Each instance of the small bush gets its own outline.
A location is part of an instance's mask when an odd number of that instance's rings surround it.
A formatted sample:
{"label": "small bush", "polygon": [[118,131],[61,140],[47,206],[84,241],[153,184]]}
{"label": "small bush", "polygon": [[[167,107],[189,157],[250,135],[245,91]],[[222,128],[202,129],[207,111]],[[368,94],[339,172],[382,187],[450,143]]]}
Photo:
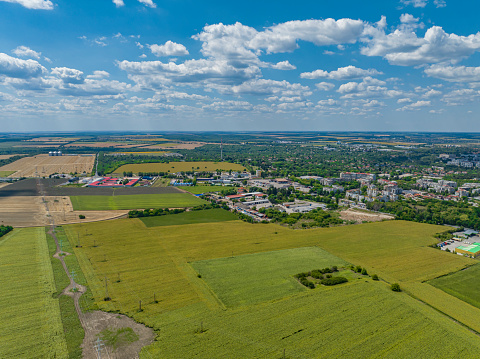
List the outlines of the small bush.
{"label": "small bush", "polygon": [[331,269],[332,272],[337,272],[338,271],[338,267],[336,266],[332,266]]}
{"label": "small bush", "polygon": [[356,266],[355,268],[355,272],[360,273],[361,273],[362,269],[362,267],[360,266]]}
{"label": "small bush", "polygon": [[401,289],[399,284],[398,283],[395,283],[391,284],[391,290],[397,292],[401,292]]}
{"label": "small bush", "polygon": [[362,275],[368,275],[368,273],[366,269],[364,267],[361,272]]}
{"label": "small bush", "polygon": [[378,281],[379,279],[377,275],[375,274],[372,275],[372,280]]}
{"label": "small bush", "polygon": [[327,278],[332,278],[332,275],[331,274],[327,274],[326,277]]}
{"label": "small bush", "polygon": [[85,219],[85,215],[80,214],[79,217],[79,219]]}

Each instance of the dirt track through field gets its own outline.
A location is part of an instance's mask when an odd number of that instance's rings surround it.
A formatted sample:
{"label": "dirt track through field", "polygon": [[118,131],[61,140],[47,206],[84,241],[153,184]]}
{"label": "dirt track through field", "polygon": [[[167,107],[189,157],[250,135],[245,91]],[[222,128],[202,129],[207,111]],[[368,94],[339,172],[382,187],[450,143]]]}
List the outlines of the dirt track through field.
{"label": "dirt track through field", "polygon": [[[83,313],[79,303],[79,299],[87,288],[75,282],[64,260],[64,256],[72,254],[61,251],[58,239],[55,232],[55,224],[53,217],[49,216],[49,210],[44,196],[45,209],[47,217],[51,219],[49,234],[53,237],[56,245],[56,252],[53,257],[59,260],[62,264],[64,270],[70,280],[70,284],[62,291],[62,295],[67,295],[73,298],[75,309],[85,333],[85,335],[82,346],[82,357],[85,359],[92,359],[101,357],[123,359],[137,358],[142,347],[147,345],[153,342],[155,336],[153,330],[138,323],[123,315],[98,311]],[[98,339],[101,332],[106,329],[114,330],[129,327],[138,335],[138,340],[132,343],[126,344],[116,350],[109,348]],[[38,193],[44,194],[42,182],[38,181]]]}

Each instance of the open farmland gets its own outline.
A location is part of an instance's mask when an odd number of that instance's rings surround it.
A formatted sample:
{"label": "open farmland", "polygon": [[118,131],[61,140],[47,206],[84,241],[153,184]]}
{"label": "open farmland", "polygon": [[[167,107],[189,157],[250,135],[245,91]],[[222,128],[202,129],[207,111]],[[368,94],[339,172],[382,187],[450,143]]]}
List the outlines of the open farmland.
{"label": "open farmland", "polygon": [[[466,358],[477,358],[480,344],[477,336],[403,293],[393,293],[384,283],[359,281],[353,284],[325,290],[312,290],[284,300],[225,311],[207,312],[192,315],[191,310],[172,314],[169,322],[163,323],[157,343],[143,349],[143,358],[156,357],[169,358],[283,358],[283,349],[287,358],[409,358],[413,359]],[[184,314],[184,319],[178,320],[180,314]],[[205,332],[198,334],[201,327]]]}
{"label": "open farmland", "polygon": [[268,301],[308,290],[295,279],[293,275],[302,272],[307,272],[314,269],[319,269],[335,265],[340,267],[346,265],[345,261],[317,247],[304,247],[300,248],[275,251],[193,262],[192,266],[197,271],[219,298],[227,307],[254,304]]}
{"label": "open farmland", "polygon": [[51,156],[46,154],[29,157],[25,157],[4,166],[0,167],[0,171],[16,171],[9,177],[43,177],[58,173],[89,173],[92,171],[95,159],[95,155]]}
{"label": "open farmland", "polygon": [[167,193],[163,194],[139,195],[107,196],[72,196],[71,199],[74,211],[84,211],[95,210],[99,211],[106,210],[148,209],[151,208],[175,208],[192,207],[206,203],[204,200],[185,193]]}
{"label": "open farmland", "polygon": [[139,219],[148,227],[153,227],[166,226],[190,224],[201,223],[222,222],[236,220],[238,219],[236,215],[226,210],[219,208],[206,210],[183,212],[183,213],[171,215],[144,217]]}
{"label": "open farmland", "polygon": [[171,173],[191,171],[205,171],[212,172],[218,170],[229,171],[227,170],[239,171],[243,171],[247,169],[243,166],[238,164],[225,162],[172,162],[168,163],[147,163],[123,165],[113,172],[121,174],[124,172],[132,172],[136,174],[140,172],[147,173],[159,173],[157,172]]}
{"label": "open farmland", "polygon": [[477,264],[464,270],[434,279],[428,282],[430,284],[437,288],[442,290],[449,294],[454,296],[480,309],[480,293],[478,289],[480,286],[480,265]]}
{"label": "open farmland", "polygon": [[2,286],[0,293],[0,315],[2,319],[0,323],[0,358],[67,358],[67,349],[60,314],[58,299],[53,299],[52,294],[56,292],[45,235],[44,228],[30,228],[28,229],[17,229],[0,240],[0,282]]}
{"label": "open farmland", "polygon": [[7,177],[11,175],[17,171],[0,171],[0,177]]}
{"label": "open farmland", "polygon": [[[97,278],[90,285],[97,299],[103,298],[104,287],[103,280],[105,275],[114,278],[120,270],[126,277],[121,284],[111,288],[115,301],[108,303],[100,301],[99,305],[125,310],[135,316],[139,298],[149,303],[154,292],[168,294],[157,306],[145,308],[143,314],[173,307],[182,307],[192,303],[211,302],[211,296],[198,295],[204,291],[204,281],[198,279],[189,262],[301,247],[318,246],[348,262],[366,267],[368,271],[390,281],[409,281],[429,279],[458,270],[475,261],[427,247],[434,240],[432,234],[446,229],[444,227],[399,221],[379,222],[367,224],[320,229],[294,230],[271,224],[261,224],[253,225],[239,221],[156,227],[147,228],[139,219],[123,219],[114,221],[84,224],[82,231],[75,225],[65,226],[67,233],[79,233],[84,247],[75,250],[78,257],[88,258],[90,264],[83,271],[91,273],[91,278]],[[163,280],[152,285],[150,279],[143,274],[148,272],[152,277],[161,276]],[[127,284],[137,294],[133,296],[125,292]],[[93,238],[99,244],[93,248]],[[104,263],[105,255],[109,259]]]}

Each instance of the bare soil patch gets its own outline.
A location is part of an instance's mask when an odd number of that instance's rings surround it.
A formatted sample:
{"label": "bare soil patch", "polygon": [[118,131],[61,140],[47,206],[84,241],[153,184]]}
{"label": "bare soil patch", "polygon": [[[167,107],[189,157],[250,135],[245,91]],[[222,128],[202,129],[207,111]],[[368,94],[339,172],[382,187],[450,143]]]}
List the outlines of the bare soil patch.
{"label": "bare soil patch", "polygon": [[340,212],[340,218],[344,220],[350,221],[354,221],[358,223],[363,223],[364,221],[371,222],[375,222],[385,220],[390,220],[394,219],[394,216],[379,213],[371,212],[358,211],[353,209],[349,209]]}
{"label": "bare soil patch", "polygon": [[99,334],[105,329],[116,330],[123,328],[130,328],[138,335],[139,339],[130,344],[119,347],[114,351],[112,347],[107,347],[103,353],[102,357],[106,357],[107,351],[110,358],[125,359],[137,358],[140,351],[143,347],[152,343],[155,337],[154,330],[136,322],[132,319],[123,315],[98,311],[82,313],[83,319],[90,329],[86,333],[82,346],[83,352],[83,358],[96,358],[96,351],[94,348],[95,343]]}
{"label": "bare soil patch", "polygon": [[25,157],[4,166],[0,167],[0,171],[17,171],[8,177],[46,177],[55,173],[89,173],[92,171],[95,159],[95,155],[82,155],[50,156],[47,154],[30,157]]}
{"label": "bare soil patch", "polygon": [[[74,211],[69,197],[55,196],[49,196],[45,197],[46,204],[50,213],[47,214],[45,205],[41,196],[24,196],[0,197],[0,224],[9,225],[16,227],[46,226],[50,224],[52,218],[57,225],[76,223],[82,223],[120,218],[126,216],[129,212],[124,210],[108,211]],[[84,215],[85,219],[78,218],[80,214]]]}

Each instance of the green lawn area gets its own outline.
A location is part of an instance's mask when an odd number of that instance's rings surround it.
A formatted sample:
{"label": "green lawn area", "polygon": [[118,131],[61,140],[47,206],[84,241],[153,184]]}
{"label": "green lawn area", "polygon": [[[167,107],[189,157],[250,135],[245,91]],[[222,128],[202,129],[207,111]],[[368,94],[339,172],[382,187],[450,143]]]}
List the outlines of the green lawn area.
{"label": "green lawn area", "polygon": [[441,277],[428,281],[428,283],[439,289],[464,301],[476,307],[480,308],[480,264],[476,264],[476,265],[449,275]]}
{"label": "green lawn area", "polygon": [[1,285],[0,296],[0,358],[68,358],[67,348],[60,314],[59,301],[52,296],[56,291],[44,229],[43,227],[16,229],[0,240],[0,281]]}
{"label": "green lawn area", "polygon": [[206,201],[195,197],[185,193],[173,193],[171,194],[130,195],[112,196],[74,196],[70,197],[74,210],[118,210],[137,209],[160,208],[172,208],[191,207],[207,203]]}
{"label": "green lawn area", "polygon": [[17,171],[0,171],[0,177],[7,177],[12,174],[16,172]]}
{"label": "green lawn area", "polygon": [[[188,186],[180,187],[180,188],[189,192],[193,194],[201,194],[209,192],[219,192],[227,188],[220,186],[204,186],[200,185],[198,186]],[[227,189],[229,188],[228,186]]]}
{"label": "green lawn area", "polygon": [[308,290],[292,277],[296,273],[329,267],[333,265],[340,266],[347,265],[345,261],[317,247],[298,248],[231,257],[201,261],[191,263],[193,267],[202,277],[223,303],[229,307],[240,305],[247,305],[280,298],[292,294]]}
{"label": "green lawn area", "polygon": [[238,220],[237,216],[226,210],[219,208],[204,210],[185,212],[178,214],[150,217],[144,217],[139,219],[148,227],[153,227],[177,225],[200,223],[221,222],[225,221]]}

